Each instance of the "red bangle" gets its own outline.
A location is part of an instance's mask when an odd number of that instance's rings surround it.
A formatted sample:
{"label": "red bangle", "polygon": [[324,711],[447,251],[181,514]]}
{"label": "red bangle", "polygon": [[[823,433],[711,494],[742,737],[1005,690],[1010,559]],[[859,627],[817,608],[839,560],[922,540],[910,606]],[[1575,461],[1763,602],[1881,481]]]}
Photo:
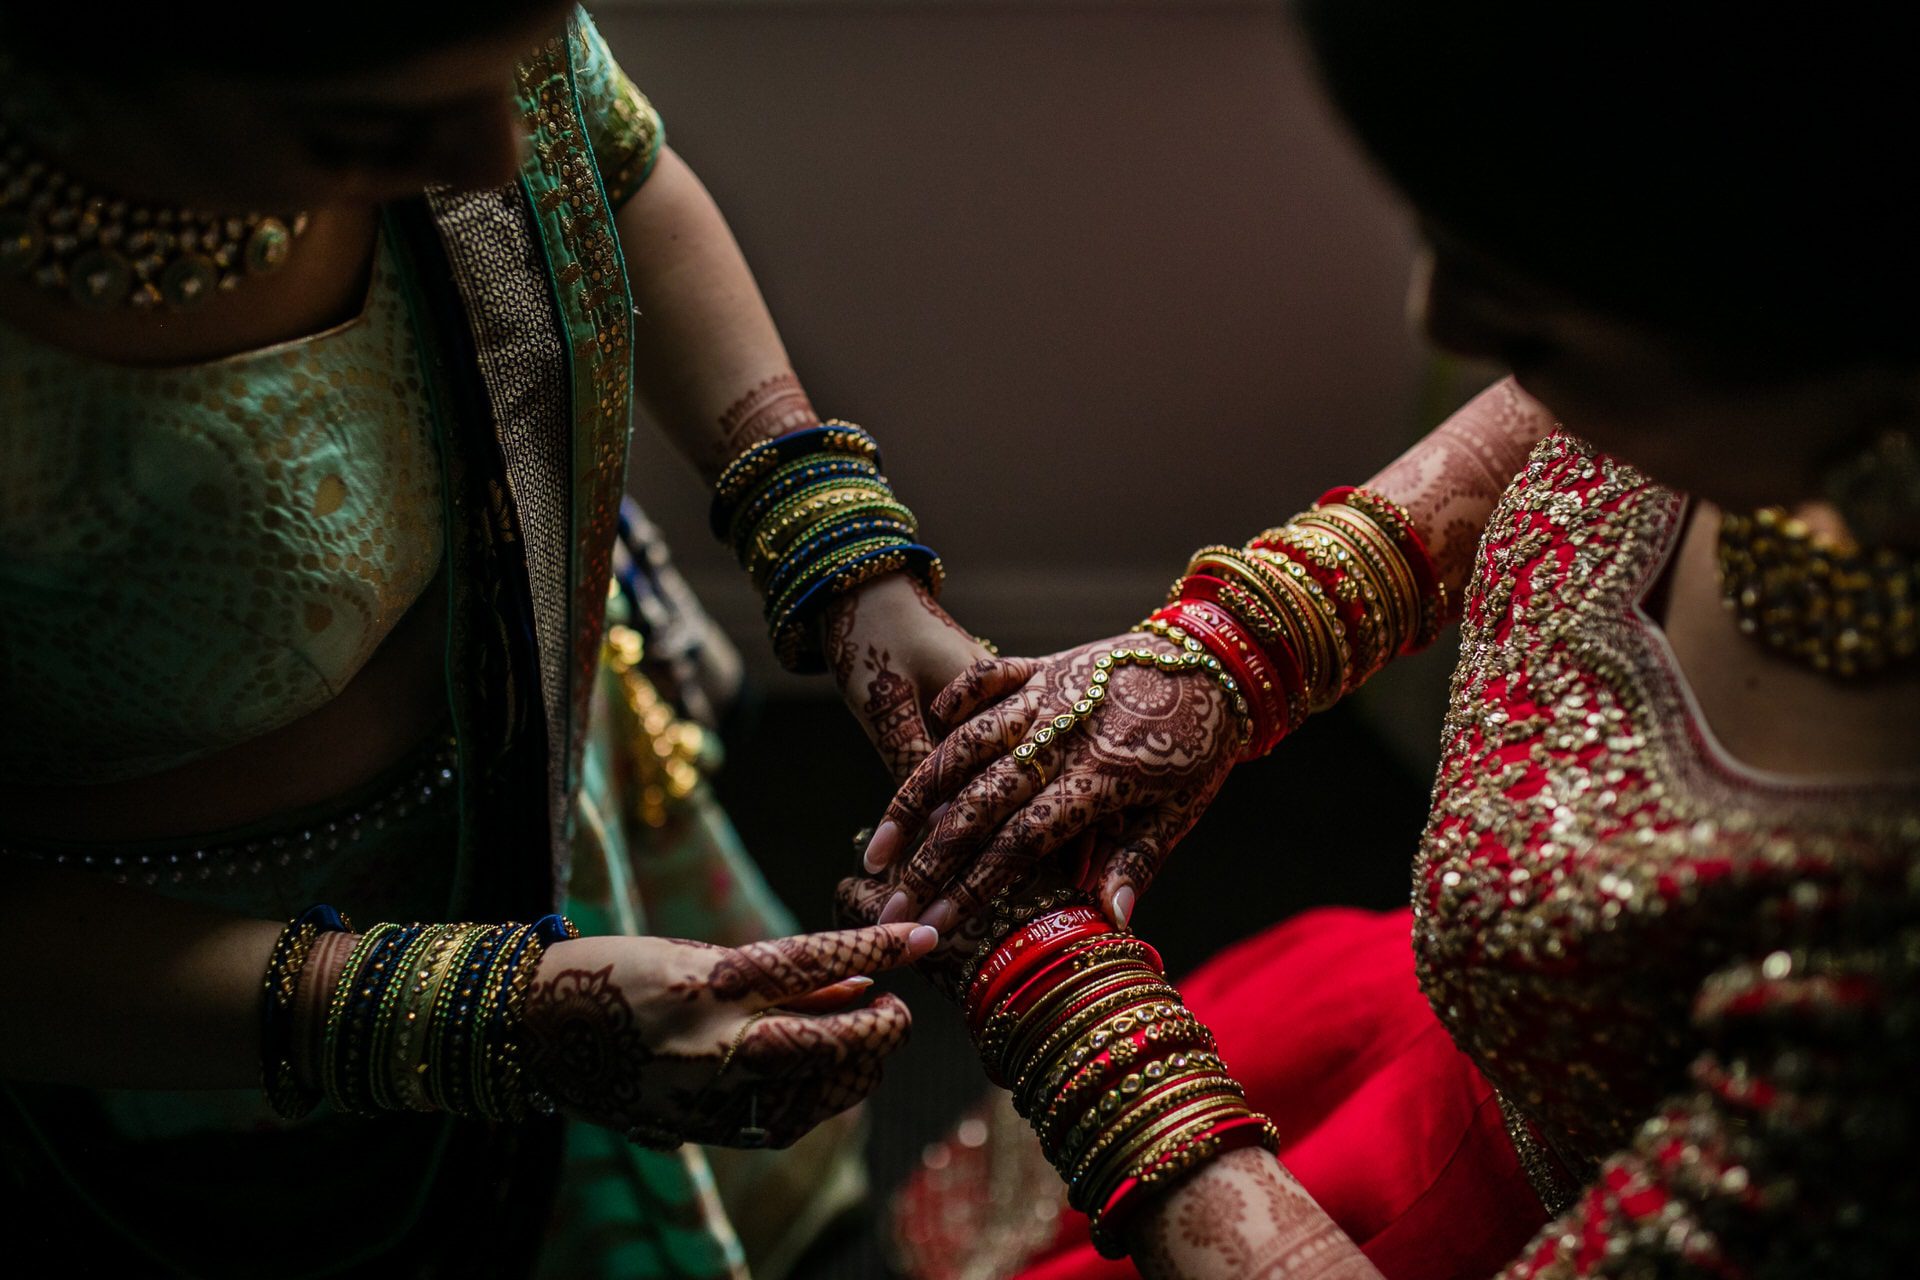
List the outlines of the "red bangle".
{"label": "red bangle", "polygon": [[1248,635],[1229,609],[1217,601],[1215,580],[1191,577],[1182,587],[1189,594],[1152,616],[1184,630],[1221,661],[1247,691],[1255,713],[1255,729],[1244,758],[1256,758],[1267,753],[1306,717],[1306,694],[1299,664],[1285,645],[1263,646]]}
{"label": "red bangle", "polygon": [[[1098,950],[1105,944],[1102,939],[1073,949],[1069,954],[1058,956],[1018,987],[1004,1000],[991,1007],[992,1012],[1019,1019],[1032,1010],[1039,1002],[1074,978],[1081,970],[1076,963],[1080,958]],[[1157,953],[1153,953],[1152,963],[1143,957],[1138,962],[1144,971],[1160,976]],[[1115,977],[1132,970],[1122,969],[1115,972]]]}
{"label": "red bangle", "polygon": [[1115,931],[1110,921],[1092,906],[1072,906],[1035,918],[1001,942],[983,962],[971,982],[963,1006],[967,1023],[976,1037],[993,1007],[1037,961],[1079,941]]}

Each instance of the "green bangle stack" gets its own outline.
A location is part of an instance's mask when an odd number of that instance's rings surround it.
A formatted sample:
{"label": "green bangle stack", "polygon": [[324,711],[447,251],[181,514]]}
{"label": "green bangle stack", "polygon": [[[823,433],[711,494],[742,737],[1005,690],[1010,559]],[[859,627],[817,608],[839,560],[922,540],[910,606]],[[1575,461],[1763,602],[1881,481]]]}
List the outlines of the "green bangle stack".
{"label": "green bangle stack", "polygon": [[326,1011],[316,1066],[320,1089],[306,1092],[292,1085],[289,1018],[284,1016],[316,930],[309,917],[317,907],[290,925],[276,949],[267,974],[268,1016],[264,1056],[269,1100],[280,1114],[296,1118],[324,1099],[341,1112],[368,1115],[397,1111],[441,1111],[499,1121],[521,1120],[527,1111],[520,1026],[533,974],[546,945],[579,935],[571,922],[552,914],[533,924],[377,924],[359,937],[343,967]]}
{"label": "green bangle stack", "polygon": [[755,444],[726,467],[716,483],[710,522],[715,535],[728,543],[762,596],[776,654],[790,671],[824,670],[812,624],[831,600],[887,573],[913,572],[929,590],[937,593],[944,571],[936,554],[915,541],[918,527],[913,513],[896,499],[880,468],[878,445],[867,432],[849,423],[834,421]]}

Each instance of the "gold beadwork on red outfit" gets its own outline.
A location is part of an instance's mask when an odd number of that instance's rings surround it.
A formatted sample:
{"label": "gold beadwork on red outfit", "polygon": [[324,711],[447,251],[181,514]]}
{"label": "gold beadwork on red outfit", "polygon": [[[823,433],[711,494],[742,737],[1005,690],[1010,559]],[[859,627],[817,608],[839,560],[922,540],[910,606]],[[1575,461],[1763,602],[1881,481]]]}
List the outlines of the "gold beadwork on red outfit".
{"label": "gold beadwork on red outfit", "polygon": [[1820,1275],[1822,1252],[1885,1238],[1887,1208],[1913,1189],[1915,1173],[1891,1154],[1906,1145],[1920,1018],[1914,975],[1920,964],[1920,787],[1804,784],[1757,775],[1726,759],[1703,730],[1655,627],[1638,608],[1683,528],[1684,498],[1559,433],[1541,442],[1492,517],[1477,557],[1429,822],[1414,875],[1415,943],[1421,985],[1451,1034],[1501,1092],[1522,1159],[1549,1208],[1570,1211],[1535,1241],[1510,1275],[1673,1274],[1654,1260],[1729,1275],[1750,1258],[1802,1257]]}

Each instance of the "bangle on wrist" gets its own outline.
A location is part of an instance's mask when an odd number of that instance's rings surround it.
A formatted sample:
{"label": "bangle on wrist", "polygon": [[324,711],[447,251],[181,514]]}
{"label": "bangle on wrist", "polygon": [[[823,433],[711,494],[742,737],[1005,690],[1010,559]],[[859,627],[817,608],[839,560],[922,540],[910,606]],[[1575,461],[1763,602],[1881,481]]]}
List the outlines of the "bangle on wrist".
{"label": "bangle on wrist", "polygon": [[937,595],[945,572],[937,554],[917,542],[918,529],[914,513],[896,499],[882,470],[878,445],[868,433],[850,423],[833,421],[754,444],[726,467],[715,484],[709,522],[715,536],[728,543],[764,600],[764,612],[778,660],[791,671],[811,672],[825,669],[818,624],[829,603],[888,573],[912,573],[931,594]]}

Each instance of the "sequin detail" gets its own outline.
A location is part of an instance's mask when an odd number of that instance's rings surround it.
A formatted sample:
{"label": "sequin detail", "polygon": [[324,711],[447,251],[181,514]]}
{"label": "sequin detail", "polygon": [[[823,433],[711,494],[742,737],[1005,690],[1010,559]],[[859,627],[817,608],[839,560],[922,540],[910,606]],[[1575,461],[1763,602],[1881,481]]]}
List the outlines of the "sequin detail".
{"label": "sequin detail", "polygon": [[[1442,1021],[1522,1121],[1530,1120],[1574,1182],[1588,1185],[1576,1209],[1593,1229],[1553,1227],[1518,1275],[1639,1274],[1599,1265],[1634,1246],[1607,1243],[1618,1231],[1654,1233],[1648,1248],[1684,1256],[1717,1240],[1714,1213],[1660,1162],[1670,1156],[1759,1187],[1770,1173],[1791,1183],[1797,1170],[1767,1170],[1777,1151],[1732,1158],[1744,1121],[1725,1114],[1727,1093],[1744,1106],[1746,1082],[1793,1048],[1791,1036],[1752,1043],[1755,1012],[1718,993],[1734,988],[1758,1000],[1787,999],[1778,982],[1819,956],[1878,983],[1911,967],[1920,859],[1920,796],[1914,788],[1769,783],[1735,770],[1708,750],[1638,603],[1681,530],[1684,499],[1563,433],[1542,441],[1492,517],[1478,555],[1429,821],[1415,872],[1415,946],[1421,983]],[[1819,989],[1821,1033],[1873,1009],[1869,998],[1835,979]],[[1864,1098],[1913,1045],[1869,1054],[1854,1076]],[[1528,1168],[1549,1207],[1566,1207],[1568,1185],[1541,1152]],[[1738,1015],[1713,1021],[1714,1002]]]}
{"label": "sequin detail", "polygon": [[94,847],[72,850],[30,846],[0,846],[0,857],[23,857],[61,867],[107,874],[118,883],[148,887],[177,886],[260,874],[270,868],[315,862],[361,840],[367,834],[436,804],[457,782],[457,748],[451,736],[437,743],[424,757],[399,768],[397,780],[362,802],[314,817],[305,823],[258,833],[242,839],[193,843],[190,847],[159,846],[110,852]]}

